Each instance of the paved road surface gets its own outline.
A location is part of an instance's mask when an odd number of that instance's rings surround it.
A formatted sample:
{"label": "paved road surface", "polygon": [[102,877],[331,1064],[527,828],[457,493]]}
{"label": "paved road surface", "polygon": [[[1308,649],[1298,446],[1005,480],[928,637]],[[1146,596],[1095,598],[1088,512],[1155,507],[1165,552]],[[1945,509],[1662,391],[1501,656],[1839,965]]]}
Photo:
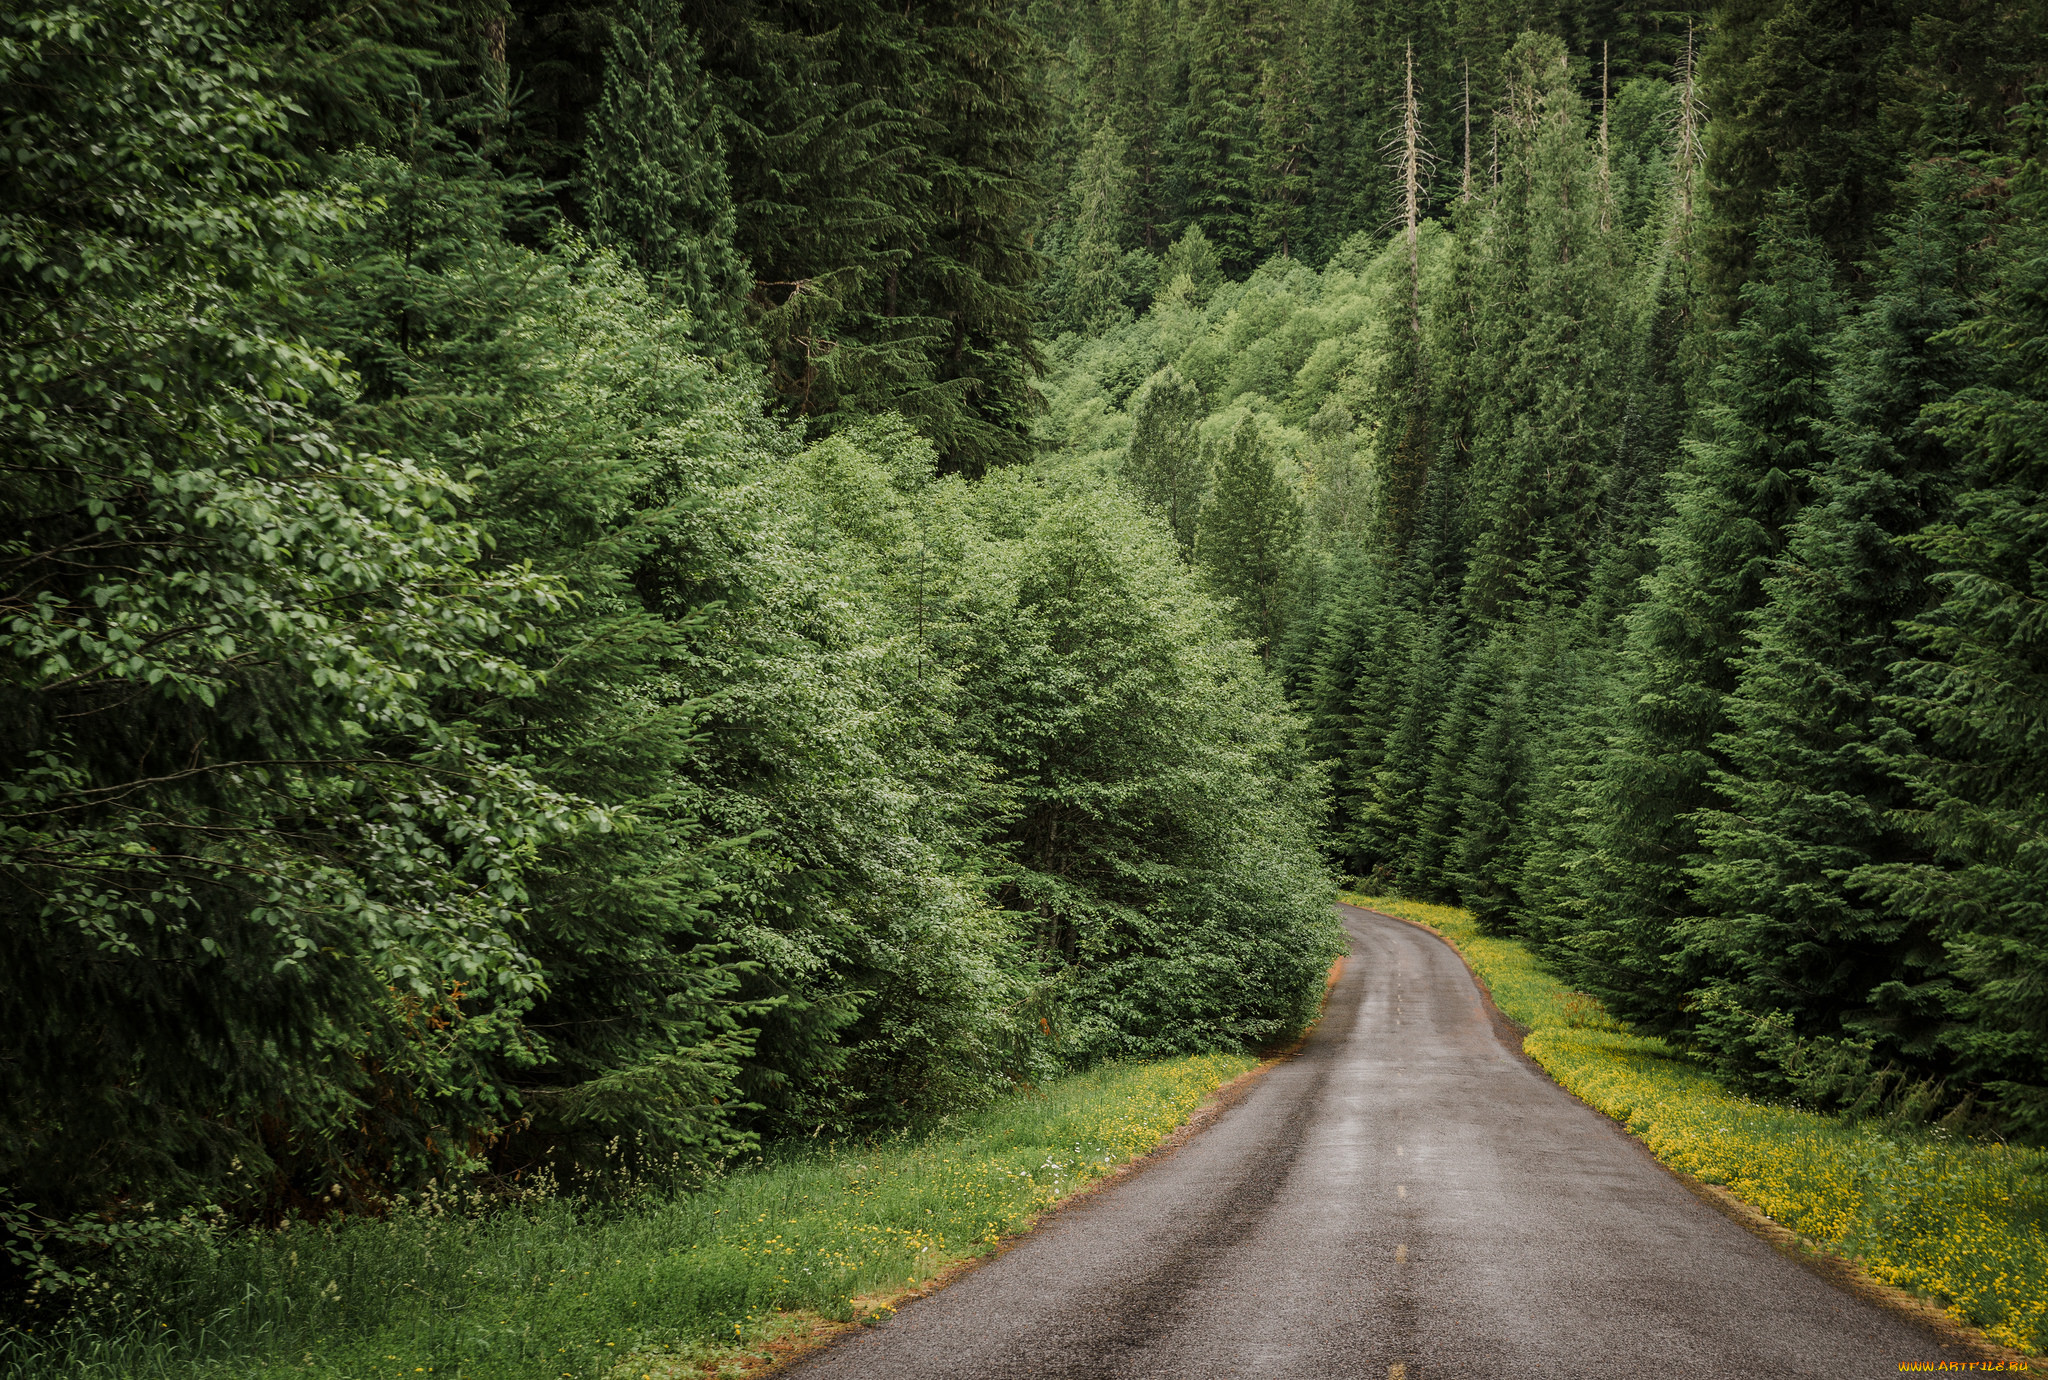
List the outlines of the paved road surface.
{"label": "paved road surface", "polygon": [[1900,1362],[1958,1356],[1912,1325],[1825,1282],[1699,1200],[1608,1121],[1571,1098],[1503,1044],[1461,960],[1435,937],[1394,920],[1345,907],[1353,952],[1321,1023],[1298,1057],[1266,1074],[1240,1103],[1168,1158],[1071,1207],[989,1266],[791,1369],[799,1380],[992,1380],[1020,1377],[1114,1380],[1244,1377],[1446,1380],[1450,1377],[1895,1377]]}

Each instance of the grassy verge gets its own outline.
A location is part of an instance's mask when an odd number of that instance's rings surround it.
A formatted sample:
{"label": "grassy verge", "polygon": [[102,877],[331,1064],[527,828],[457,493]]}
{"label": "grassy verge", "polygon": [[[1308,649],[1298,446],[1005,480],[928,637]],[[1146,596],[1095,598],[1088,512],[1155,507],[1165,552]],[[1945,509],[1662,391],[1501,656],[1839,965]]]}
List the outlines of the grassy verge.
{"label": "grassy verge", "polygon": [[794,1148],[716,1180],[697,1193],[601,1211],[556,1198],[518,1211],[473,1212],[446,1198],[410,1203],[386,1219],[197,1240],[152,1258],[135,1298],[104,1308],[99,1327],[41,1340],[15,1334],[0,1347],[0,1376],[301,1377],[404,1380],[428,1375],[476,1380],[660,1380],[749,1369],[792,1337],[886,1309],[886,1301],[987,1250],[1058,1200],[1155,1146],[1220,1085],[1257,1064],[1248,1057],[1212,1056],[1098,1069],[1007,1100],[939,1134],[866,1146]]}
{"label": "grassy verge", "polygon": [[2009,1347],[2038,1353],[2048,1341],[2048,1152],[1834,1118],[1737,1096],[1660,1041],[1630,1034],[1591,998],[1566,990],[1525,945],[1480,933],[1465,911],[1389,898],[1346,896],[1348,901],[1425,924],[1456,945],[1510,1018],[1530,1030],[1523,1048],[1567,1090],[1630,1129],[1663,1162],[1732,1193],[1790,1230],[1859,1261],[1874,1278],[1936,1298],[1955,1316]]}

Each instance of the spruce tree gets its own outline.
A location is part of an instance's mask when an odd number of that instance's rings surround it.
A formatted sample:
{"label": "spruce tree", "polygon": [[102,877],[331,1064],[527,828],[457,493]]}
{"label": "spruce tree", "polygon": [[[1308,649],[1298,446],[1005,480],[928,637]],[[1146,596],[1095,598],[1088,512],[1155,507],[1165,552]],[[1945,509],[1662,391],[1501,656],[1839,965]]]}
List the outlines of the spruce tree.
{"label": "spruce tree", "polygon": [[1124,307],[1119,263],[1132,187],[1126,159],[1128,147],[1112,121],[1105,118],[1077,166],[1067,196],[1074,209],[1073,241],[1061,269],[1068,281],[1066,297],[1054,316],[1059,325],[1091,333],[1103,330],[1114,321]]}
{"label": "spruce tree", "polygon": [[1161,0],[1134,0],[1116,12],[1114,120],[1118,129],[1128,140],[1128,162],[1132,172],[1131,215],[1139,244],[1155,254],[1165,249],[1173,216],[1168,185],[1175,57],[1171,11]]}
{"label": "spruce tree", "polygon": [[1283,17],[1261,64],[1258,92],[1259,110],[1258,164],[1253,192],[1257,202],[1256,242],[1263,254],[1299,255],[1307,206],[1316,193],[1310,146],[1312,113],[1306,33],[1301,24]]}
{"label": "spruce tree", "polygon": [[1718,315],[1725,319],[1739,310],[1738,289],[1751,273],[1759,237],[1779,196],[1803,208],[1809,231],[1841,271],[1855,273],[1890,202],[1904,131],[1886,108],[1902,94],[1901,70],[1910,59],[1911,6],[1858,0],[1750,0],[1723,12],[1702,57],[1703,93],[1707,114],[1706,169],[1712,204],[1707,236]]}
{"label": "spruce tree", "polygon": [[1259,9],[1254,0],[1203,0],[1196,9],[1187,45],[1188,99],[1176,177],[1183,192],[1184,223],[1201,226],[1228,274],[1247,273],[1257,261],[1260,134],[1257,51]]}
{"label": "spruce tree", "polygon": [[1162,290],[1183,279],[1187,281],[1186,296],[1196,304],[1204,303],[1223,280],[1222,259],[1198,222],[1190,225],[1172,244],[1162,257],[1159,276]]}
{"label": "spruce tree", "polygon": [[1370,594],[1383,590],[1376,611],[1369,602],[1363,615],[1380,623],[1378,667],[1359,679],[1351,703],[1351,730],[1338,778],[1357,803],[1339,825],[1357,871],[1379,877],[1382,885],[1422,885],[1412,871],[1412,847],[1429,778],[1432,750],[1445,710],[1447,679],[1462,662],[1469,631],[1457,604],[1465,573],[1465,544],[1460,524],[1463,496],[1452,468],[1437,467],[1425,485],[1413,539],[1383,587],[1365,581],[1361,586]]}
{"label": "spruce tree", "polygon": [[[1611,353],[1620,309],[1619,246],[1612,230],[1602,231],[1598,161],[1563,45],[1553,37],[1524,33],[1503,62],[1509,97],[1496,117],[1502,128],[1502,179],[1476,232],[1473,369],[1489,383],[1477,400],[1471,460],[1476,539],[1465,600],[1473,617],[1491,620],[1526,600],[1581,593],[1607,471],[1613,461],[1620,430],[1619,392],[1609,383],[1618,362]],[[1531,573],[1555,561],[1556,588],[1532,586]]]}
{"label": "spruce tree", "polygon": [[654,284],[680,301],[698,321],[705,339],[728,344],[741,301],[751,284],[735,245],[736,221],[720,127],[723,116],[711,98],[697,40],[684,23],[679,0],[627,0],[612,21],[602,94],[591,114],[584,170],[588,210],[596,236],[628,253]]}

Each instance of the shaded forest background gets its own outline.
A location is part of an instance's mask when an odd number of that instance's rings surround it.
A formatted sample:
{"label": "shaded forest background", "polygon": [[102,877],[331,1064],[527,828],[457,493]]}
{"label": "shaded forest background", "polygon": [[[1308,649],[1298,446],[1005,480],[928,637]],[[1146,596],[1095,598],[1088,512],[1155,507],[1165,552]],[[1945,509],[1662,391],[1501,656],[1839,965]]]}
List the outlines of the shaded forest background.
{"label": "shaded forest background", "polygon": [[1031,3],[197,4],[117,0],[0,15],[0,99],[12,172],[0,189],[0,477],[9,511],[0,814],[0,1215],[17,1275],[43,1286],[170,1213],[215,1204],[250,1221],[368,1209],[432,1177],[506,1189],[541,1171],[594,1183],[603,1163],[709,1161],[768,1139],[922,1124],[1091,1061],[1284,1043],[1311,1015],[1341,938],[1328,913],[1336,876],[1458,904],[1539,944],[1571,979],[1759,1094],[1986,1133],[2048,1135],[2048,512],[2048,173],[2048,15],[2039,4],[1887,5],[1745,0],[1706,12],[1296,0]]}

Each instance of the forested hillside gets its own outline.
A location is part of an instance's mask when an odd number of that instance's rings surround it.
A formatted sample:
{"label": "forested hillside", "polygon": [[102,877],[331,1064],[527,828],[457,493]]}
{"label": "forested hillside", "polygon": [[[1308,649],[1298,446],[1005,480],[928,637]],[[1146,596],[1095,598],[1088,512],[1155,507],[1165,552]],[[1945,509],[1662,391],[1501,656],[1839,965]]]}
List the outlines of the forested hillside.
{"label": "forested hillside", "polygon": [[1460,905],[1530,940],[1623,1015],[1766,1094],[2040,1139],[2048,1133],[2048,470],[2048,8],[1737,0],[1710,12],[1304,0],[477,0],[313,4],[34,0],[1,14],[0,477],[8,512],[0,750],[0,1215],[16,1280],[47,1288],[189,1209],[244,1223],[372,1210],[430,1180],[497,1194],[540,1174],[597,1186],[606,1163],[709,1163],[766,1139],[887,1133],[1105,1059],[1271,1048],[1310,1020],[1343,937],[1328,914],[1336,876]]}
{"label": "forested hillside", "polygon": [[1305,0],[1295,5],[1073,9],[1045,21],[1069,132],[1048,169],[1060,266],[1047,276],[1049,441],[1150,499],[1285,684],[1334,783],[1326,850],[1367,888],[1469,906],[1487,926],[1534,941],[1570,979],[1753,1091],[1828,1107],[2048,1135],[2048,812],[2043,809],[2043,390],[2048,14],[2039,6],[1736,4],[1697,13],[1383,11]]}

